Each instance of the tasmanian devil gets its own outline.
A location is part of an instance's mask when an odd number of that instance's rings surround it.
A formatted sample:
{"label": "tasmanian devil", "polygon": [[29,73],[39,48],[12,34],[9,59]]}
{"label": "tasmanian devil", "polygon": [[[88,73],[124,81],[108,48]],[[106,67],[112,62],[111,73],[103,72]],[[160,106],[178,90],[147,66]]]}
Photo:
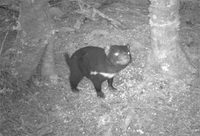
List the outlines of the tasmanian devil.
{"label": "tasmanian devil", "polygon": [[70,74],[69,79],[72,91],[75,92],[79,92],[79,88],[78,90],[77,87],[79,83],[84,76],[91,80],[99,97],[104,98],[105,96],[101,88],[102,83],[107,80],[108,84],[108,86],[114,90],[116,90],[117,89],[113,87],[113,79],[117,74],[120,71],[126,67],[131,61],[132,60],[130,50],[130,46],[128,45],[110,45],[112,46],[107,46],[104,48],[97,47],[91,46],[84,47],[78,50],[73,54],[71,58],[69,57],[68,53],[65,53],[65,59],[70,69]]}

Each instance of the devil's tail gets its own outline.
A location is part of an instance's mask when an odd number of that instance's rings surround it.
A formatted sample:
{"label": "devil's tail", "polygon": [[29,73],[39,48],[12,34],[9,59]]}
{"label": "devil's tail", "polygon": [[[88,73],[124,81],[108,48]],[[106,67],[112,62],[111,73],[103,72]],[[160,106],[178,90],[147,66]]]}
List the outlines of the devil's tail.
{"label": "devil's tail", "polygon": [[71,66],[71,60],[68,53],[66,53],[64,54],[65,60],[66,62],[69,67]]}

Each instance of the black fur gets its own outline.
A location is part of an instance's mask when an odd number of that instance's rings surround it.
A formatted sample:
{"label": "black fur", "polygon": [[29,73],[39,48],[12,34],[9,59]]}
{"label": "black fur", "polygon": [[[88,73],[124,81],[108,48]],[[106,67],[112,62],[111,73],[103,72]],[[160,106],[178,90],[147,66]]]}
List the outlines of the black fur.
{"label": "black fur", "polygon": [[[94,86],[97,93],[97,96],[104,98],[105,96],[101,89],[101,86],[103,82],[107,80],[109,87],[115,90],[115,89],[112,84],[113,84],[113,79],[116,74],[121,70],[125,68],[131,61],[131,57],[130,53],[129,46],[112,45],[109,49],[108,55],[105,54],[105,50],[102,48],[90,46],[82,48],[78,50],[73,54],[71,58],[69,56],[66,52],[65,55],[65,59],[70,69],[70,75],[69,79],[72,91],[75,92],[80,92],[77,88],[78,85],[84,76],[91,80]],[[117,54],[114,53],[118,53],[118,57]]]}

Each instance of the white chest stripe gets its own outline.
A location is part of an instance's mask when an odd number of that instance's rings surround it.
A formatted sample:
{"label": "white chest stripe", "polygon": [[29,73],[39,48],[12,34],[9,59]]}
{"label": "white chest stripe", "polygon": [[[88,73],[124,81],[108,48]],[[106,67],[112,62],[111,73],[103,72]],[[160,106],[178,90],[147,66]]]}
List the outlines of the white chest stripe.
{"label": "white chest stripe", "polygon": [[99,73],[95,71],[91,71],[90,74],[91,75],[97,75]]}
{"label": "white chest stripe", "polygon": [[90,73],[91,75],[95,75],[99,74],[105,77],[110,78],[114,78],[112,77],[116,76],[116,73],[107,73],[94,71],[91,71]]}

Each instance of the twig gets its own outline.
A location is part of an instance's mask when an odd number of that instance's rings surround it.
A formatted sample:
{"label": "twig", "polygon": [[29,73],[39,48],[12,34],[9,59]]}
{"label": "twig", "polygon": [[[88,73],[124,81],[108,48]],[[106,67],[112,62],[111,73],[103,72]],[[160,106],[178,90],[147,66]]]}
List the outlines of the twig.
{"label": "twig", "polygon": [[0,56],[2,52],[3,51],[3,47],[6,39],[9,32],[9,29],[12,24],[12,22],[8,27],[8,31],[6,33],[1,45],[0,52]]}
{"label": "twig", "polygon": [[9,29],[6,33],[6,34],[2,42],[0,51],[0,55],[1,55],[5,41],[9,32]]}
{"label": "twig", "polygon": [[184,122],[183,123],[184,125],[188,130],[191,134],[193,136],[197,136],[195,134],[188,125]]}

